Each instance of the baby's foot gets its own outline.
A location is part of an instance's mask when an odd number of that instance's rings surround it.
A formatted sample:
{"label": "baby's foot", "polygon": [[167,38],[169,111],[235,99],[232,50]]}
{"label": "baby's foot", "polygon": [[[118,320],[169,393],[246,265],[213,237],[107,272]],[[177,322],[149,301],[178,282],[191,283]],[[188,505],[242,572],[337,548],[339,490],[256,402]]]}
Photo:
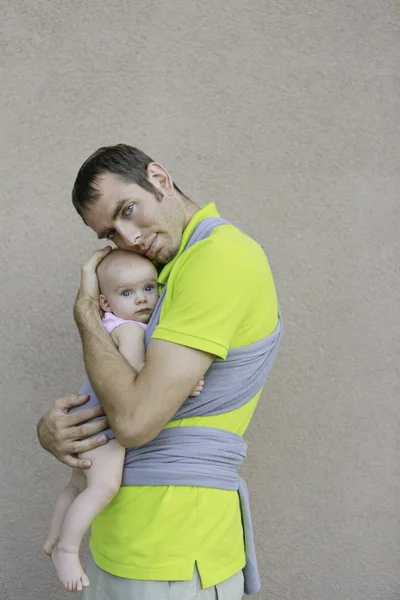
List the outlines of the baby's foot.
{"label": "baby's foot", "polygon": [[82,568],[79,558],[78,549],[76,548],[60,547],[58,544],[53,550],[51,556],[53,562],[55,566],[60,579],[66,590],[73,592],[80,591],[89,585],[89,580]]}
{"label": "baby's foot", "polygon": [[53,550],[57,543],[58,539],[58,537],[52,537],[48,536],[45,541],[43,549],[45,554],[48,556],[51,556]]}

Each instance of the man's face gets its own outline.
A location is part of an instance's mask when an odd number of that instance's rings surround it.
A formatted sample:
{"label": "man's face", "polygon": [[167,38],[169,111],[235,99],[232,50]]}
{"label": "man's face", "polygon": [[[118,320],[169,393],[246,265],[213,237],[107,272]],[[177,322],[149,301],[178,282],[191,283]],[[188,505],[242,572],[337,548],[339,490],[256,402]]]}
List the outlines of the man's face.
{"label": "man's face", "polygon": [[84,220],[97,234],[100,239],[107,239],[113,241],[117,247],[143,255],[155,262],[164,264],[170,261],[178,252],[184,227],[184,213],[183,209],[176,200],[163,191],[164,183],[161,178],[160,192],[164,195],[160,201],[150,192],[135,184],[128,183],[114,174],[108,172],[99,176],[95,182],[100,193],[100,198],[86,208],[83,213]]}

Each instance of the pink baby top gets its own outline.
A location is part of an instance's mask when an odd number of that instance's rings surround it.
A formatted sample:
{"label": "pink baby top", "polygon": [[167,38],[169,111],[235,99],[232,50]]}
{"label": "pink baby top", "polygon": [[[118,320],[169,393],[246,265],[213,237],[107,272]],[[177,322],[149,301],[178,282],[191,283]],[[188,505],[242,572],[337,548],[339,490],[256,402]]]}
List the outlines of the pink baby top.
{"label": "pink baby top", "polygon": [[147,327],[147,324],[142,323],[138,321],[130,320],[126,320],[118,317],[110,312],[105,312],[104,316],[102,320],[103,323],[108,332],[111,333],[114,329],[120,325],[125,323],[134,322],[141,326],[145,331]]}

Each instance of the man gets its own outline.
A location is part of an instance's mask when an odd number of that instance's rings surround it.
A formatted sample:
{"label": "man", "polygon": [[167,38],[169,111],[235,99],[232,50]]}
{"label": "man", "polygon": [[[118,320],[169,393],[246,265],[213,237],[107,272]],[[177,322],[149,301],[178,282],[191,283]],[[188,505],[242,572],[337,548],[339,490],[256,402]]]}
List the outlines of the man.
{"label": "man", "polygon": [[[72,193],[74,206],[86,224],[102,239],[111,240],[120,248],[146,256],[160,266],[159,283],[161,288],[168,283],[159,323],[147,346],[145,368],[137,375],[117,351],[100,321],[96,267],[110,249],[97,250],[82,269],[81,284],[74,308],[74,315],[82,340],[86,370],[96,393],[101,401],[109,424],[119,442],[128,449],[149,444],[165,428],[195,426],[227,431],[242,436],[250,422],[262,389],[240,407],[217,414],[172,420],[194,387],[217,359],[225,360],[231,350],[250,346],[274,333],[279,322],[276,292],[267,260],[261,247],[230,224],[223,224],[212,230],[208,237],[184,251],[196,227],[206,218],[219,216],[213,203],[200,207],[182,193],[165,169],[139,150],[123,144],[99,149],[81,166]],[[121,488],[116,498],[93,523],[90,546],[94,559],[88,571],[90,586],[84,592],[85,600],[112,599],[211,598],[238,600],[243,594],[243,569],[246,562],[240,504],[237,491],[185,485],[126,485]],[[86,422],[103,414],[99,407],[68,414],[69,409],[87,401],[72,394],[57,400],[38,424],[38,436],[43,447],[69,466],[86,468],[90,466],[75,456],[108,441],[98,437],[88,437],[101,432],[107,425],[105,421]]]}

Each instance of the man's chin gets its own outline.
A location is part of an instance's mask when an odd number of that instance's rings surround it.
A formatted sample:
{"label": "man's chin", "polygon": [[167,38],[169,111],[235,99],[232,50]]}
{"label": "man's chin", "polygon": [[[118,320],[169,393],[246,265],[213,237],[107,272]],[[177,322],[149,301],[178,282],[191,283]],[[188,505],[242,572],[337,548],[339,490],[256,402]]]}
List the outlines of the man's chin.
{"label": "man's chin", "polygon": [[157,256],[153,262],[157,265],[158,264],[163,266],[173,260],[178,253],[179,249],[179,247],[177,248],[162,248],[157,254]]}

